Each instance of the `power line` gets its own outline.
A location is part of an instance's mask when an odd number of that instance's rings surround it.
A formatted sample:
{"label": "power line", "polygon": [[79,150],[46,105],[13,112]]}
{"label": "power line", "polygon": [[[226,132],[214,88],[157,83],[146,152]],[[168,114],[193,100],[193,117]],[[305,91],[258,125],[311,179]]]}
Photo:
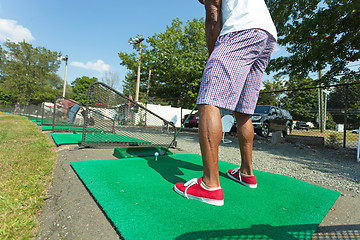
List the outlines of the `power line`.
{"label": "power line", "polygon": [[275,91],[271,91],[261,92],[262,93],[279,93],[283,92],[298,91],[308,90],[322,88],[327,88],[334,87],[347,86],[356,85],[360,85],[360,82],[356,83],[350,83],[336,84],[324,86],[311,87],[305,88],[291,89],[287,89]]}

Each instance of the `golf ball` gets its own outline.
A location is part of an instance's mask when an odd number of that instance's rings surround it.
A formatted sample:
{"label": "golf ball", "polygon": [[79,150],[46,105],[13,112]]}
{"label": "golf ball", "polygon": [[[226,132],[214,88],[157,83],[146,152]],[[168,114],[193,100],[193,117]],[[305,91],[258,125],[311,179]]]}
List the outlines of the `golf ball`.
{"label": "golf ball", "polygon": [[157,152],[155,152],[155,156],[158,157],[159,155],[159,153]]}

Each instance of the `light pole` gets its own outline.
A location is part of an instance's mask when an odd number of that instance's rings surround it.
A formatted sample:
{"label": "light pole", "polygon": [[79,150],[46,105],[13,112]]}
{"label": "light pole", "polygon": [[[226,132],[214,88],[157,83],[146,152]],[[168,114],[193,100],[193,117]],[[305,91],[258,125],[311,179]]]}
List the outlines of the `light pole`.
{"label": "light pole", "polygon": [[330,92],[330,91],[325,90],[323,91],[324,95],[324,99],[325,97],[324,102],[325,100],[324,109],[325,109],[324,112],[324,116],[323,120],[324,124],[324,130],[326,130],[327,113],[327,99]]}
{"label": "light pole", "polygon": [[151,74],[151,70],[149,70],[149,74],[147,86],[146,100],[148,101],[149,99],[149,92],[150,86]]}
{"label": "light pole", "polygon": [[138,45],[139,43],[139,50],[138,65],[137,80],[136,85],[136,89],[135,102],[138,102],[139,94],[140,83],[140,79],[141,61],[141,54],[142,44],[141,44],[144,39],[141,34],[140,36],[139,36],[135,38],[130,38],[128,42],[128,43],[134,45]]}
{"label": "light pole", "polygon": [[66,57],[61,57],[61,60],[66,62],[65,69],[64,81],[63,90],[63,97],[65,97],[66,85],[67,70],[68,62],[68,55],[64,56]]}

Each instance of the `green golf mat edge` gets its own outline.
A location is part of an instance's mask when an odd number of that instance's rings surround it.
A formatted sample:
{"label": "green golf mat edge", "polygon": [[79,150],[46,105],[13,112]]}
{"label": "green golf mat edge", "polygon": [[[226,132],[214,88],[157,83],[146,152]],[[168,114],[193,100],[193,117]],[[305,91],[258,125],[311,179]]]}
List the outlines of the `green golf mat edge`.
{"label": "green golf mat edge", "polygon": [[[100,134],[94,133],[96,134],[87,134],[86,137],[86,141],[88,142],[95,143],[100,142],[98,143],[103,143],[124,142],[145,143],[147,143],[147,141],[122,135],[108,134]],[[57,134],[50,134],[53,139],[56,145],[75,144],[80,144],[82,141],[82,135],[81,133],[69,134],[59,134],[55,133]]]}

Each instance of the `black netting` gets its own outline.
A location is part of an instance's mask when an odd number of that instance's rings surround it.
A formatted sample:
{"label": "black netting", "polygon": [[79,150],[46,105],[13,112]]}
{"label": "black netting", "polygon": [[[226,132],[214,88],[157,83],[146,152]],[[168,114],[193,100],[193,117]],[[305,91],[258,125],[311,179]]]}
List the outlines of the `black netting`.
{"label": "black netting", "polygon": [[41,125],[52,125],[54,110],[54,103],[48,102],[43,102],[41,105],[41,112],[40,119]]}
{"label": "black netting", "polygon": [[41,104],[39,105],[29,105],[24,108],[24,110],[23,114],[31,120],[40,120],[41,116]]}
{"label": "black netting", "polygon": [[[134,102],[129,98],[106,85],[98,82],[90,85],[88,92],[85,120],[83,131],[82,145],[85,147],[91,147],[104,145],[119,146],[161,146],[168,147],[172,142],[175,136],[176,129],[174,124],[162,118],[156,114],[146,109],[146,104]],[[176,146],[174,142],[171,147]]]}
{"label": "black netting", "polygon": [[59,131],[63,132],[70,131],[72,132],[77,131],[82,132],[84,124],[84,118],[85,110],[84,106],[73,100],[68,98],[62,97],[56,97],[54,104],[54,108],[53,115],[51,120],[52,124],[52,131],[56,132]]}

